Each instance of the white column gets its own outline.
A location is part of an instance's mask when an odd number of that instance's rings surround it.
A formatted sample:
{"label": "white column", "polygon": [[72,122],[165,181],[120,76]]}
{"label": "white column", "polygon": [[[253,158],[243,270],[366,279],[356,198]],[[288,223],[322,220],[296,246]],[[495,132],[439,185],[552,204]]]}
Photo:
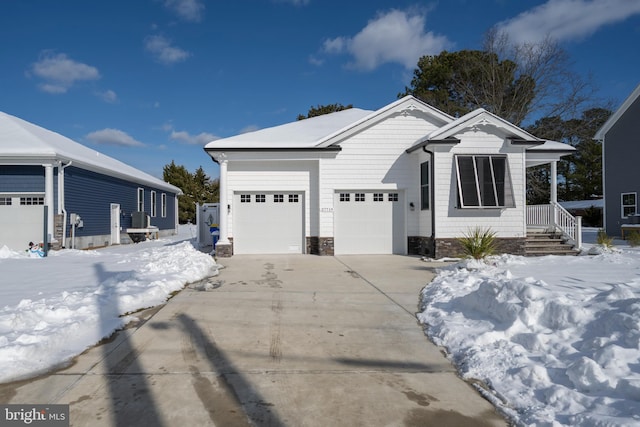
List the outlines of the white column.
{"label": "white column", "polygon": [[54,187],[53,168],[53,164],[44,164],[45,172],[45,205],[48,206],[48,215],[47,222],[48,234],[47,238],[48,242],[52,242],[51,236],[53,232],[54,228],[54,217],[55,213],[54,208]]}
{"label": "white column", "polygon": [[557,203],[557,161],[552,161],[551,163],[550,178],[550,202],[553,203]]}
{"label": "white column", "polygon": [[227,195],[227,165],[228,161],[225,154],[223,152],[218,158],[218,162],[220,167],[219,188],[219,231],[220,235],[217,244],[228,245],[230,244],[228,237],[228,207],[229,203]]}

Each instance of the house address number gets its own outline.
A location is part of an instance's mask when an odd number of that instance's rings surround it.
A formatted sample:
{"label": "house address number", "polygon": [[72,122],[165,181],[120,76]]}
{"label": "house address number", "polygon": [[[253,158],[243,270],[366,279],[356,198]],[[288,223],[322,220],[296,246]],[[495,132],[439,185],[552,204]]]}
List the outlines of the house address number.
{"label": "house address number", "polygon": [[329,212],[327,213],[333,212],[333,208],[331,207],[324,207],[320,209],[320,212]]}

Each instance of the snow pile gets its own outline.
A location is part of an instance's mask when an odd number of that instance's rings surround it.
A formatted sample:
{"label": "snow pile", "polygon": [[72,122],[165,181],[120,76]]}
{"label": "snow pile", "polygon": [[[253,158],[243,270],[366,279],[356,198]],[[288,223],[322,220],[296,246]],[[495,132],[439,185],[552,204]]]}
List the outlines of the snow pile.
{"label": "snow pile", "polygon": [[422,290],[420,321],[426,325],[426,334],[437,344],[446,347],[464,379],[480,379],[490,389],[482,391],[519,425],[550,425],[611,426],[634,425],[640,423],[640,260],[638,252],[626,250],[596,256],[527,258],[507,256],[492,259],[490,265],[472,261],[464,261],[442,270],[436,279]]}
{"label": "snow pile", "polygon": [[28,258],[26,254],[0,250],[0,267],[3,277],[0,289],[0,382],[32,376],[68,362],[73,357],[135,319],[134,311],[164,303],[171,293],[181,289],[187,284],[217,274],[217,265],[212,257],[196,250],[190,242],[178,242],[162,239],[138,244],[105,248],[98,251],[63,250],[58,252],[52,251],[47,258]]}

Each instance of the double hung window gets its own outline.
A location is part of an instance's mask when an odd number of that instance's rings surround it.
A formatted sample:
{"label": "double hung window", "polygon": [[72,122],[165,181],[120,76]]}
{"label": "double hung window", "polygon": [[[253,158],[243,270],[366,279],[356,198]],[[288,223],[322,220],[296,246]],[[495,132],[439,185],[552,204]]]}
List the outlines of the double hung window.
{"label": "double hung window", "polygon": [[622,218],[626,218],[637,213],[637,193],[633,192],[627,193],[621,193],[621,206]]}

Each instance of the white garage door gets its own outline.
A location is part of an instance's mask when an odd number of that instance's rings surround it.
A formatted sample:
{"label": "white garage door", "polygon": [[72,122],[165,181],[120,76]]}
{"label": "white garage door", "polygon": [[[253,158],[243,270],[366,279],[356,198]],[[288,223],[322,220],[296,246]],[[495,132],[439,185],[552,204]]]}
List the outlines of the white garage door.
{"label": "white garage door", "polygon": [[233,235],[234,254],[272,254],[303,253],[305,245],[304,220],[304,200],[303,193],[272,192],[244,192],[234,194]]}
{"label": "white garage door", "polygon": [[15,251],[23,251],[27,249],[30,241],[37,243],[43,241],[44,209],[44,195],[17,195],[5,194],[0,196],[0,248],[4,245]]}
{"label": "white garage door", "polygon": [[334,250],[336,254],[406,254],[405,212],[404,211],[403,192],[375,191],[347,191],[334,193]]}

